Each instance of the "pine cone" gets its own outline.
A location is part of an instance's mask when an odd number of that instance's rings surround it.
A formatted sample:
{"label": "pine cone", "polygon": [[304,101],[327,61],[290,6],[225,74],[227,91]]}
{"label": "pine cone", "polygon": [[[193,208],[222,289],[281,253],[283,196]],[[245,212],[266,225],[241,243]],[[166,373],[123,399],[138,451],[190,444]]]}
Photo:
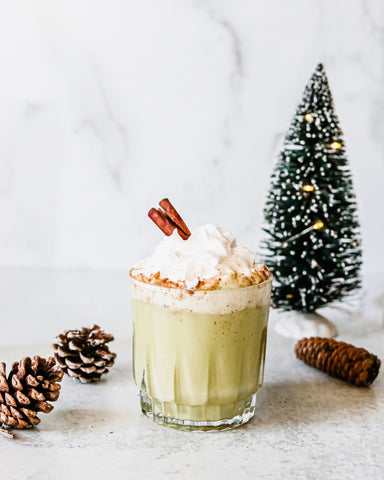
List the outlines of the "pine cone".
{"label": "pine cone", "polygon": [[56,342],[53,346],[56,360],[65,374],[77,379],[82,383],[87,383],[99,381],[102,375],[108,373],[108,368],[113,366],[116,354],[109,351],[107,343],[114,340],[113,336],[104,332],[99,326],[95,325],[91,328],[83,328],[80,330],[69,330],[60,335],[56,338]]}
{"label": "pine cone", "polygon": [[[54,408],[48,401],[55,402],[59,397],[61,387],[59,383],[62,379],[64,373],[56,365],[55,359],[51,357],[47,360],[38,356],[32,358],[26,357],[19,362],[15,362],[7,378],[6,373],[6,367],[5,363],[0,363],[0,429],[2,425],[19,429],[30,428],[41,422],[37,415],[38,412],[48,413]],[[1,429],[3,434],[7,434],[7,430]]]}
{"label": "pine cone", "polygon": [[366,350],[346,343],[323,337],[313,337],[309,338],[305,338],[297,342],[295,349],[296,357],[308,365],[324,372],[331,376],[345,380],[357,386],[368,386],[374,381],[378,374],[381,363],[380,359]]}

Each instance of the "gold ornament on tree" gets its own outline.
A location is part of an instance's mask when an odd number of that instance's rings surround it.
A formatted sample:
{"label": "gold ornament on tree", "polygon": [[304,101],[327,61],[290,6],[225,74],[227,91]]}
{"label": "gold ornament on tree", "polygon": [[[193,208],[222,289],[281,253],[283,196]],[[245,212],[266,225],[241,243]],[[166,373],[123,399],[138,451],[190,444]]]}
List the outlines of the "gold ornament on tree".
{"label": "gold ornament on tree", "polygon": [[288,238],[283,242],[281,243],[281,247],[286,248],[288,245],[288,243],[299,238],[313,230],[318,230],[324,227],[324,223],[321,221],[317,221],[316,223],[309,227],[305,229],[301,232]]}
{"label": "gold ornament on tree", "polygon": [[342,146],[340,142],[336,141],[335,141],[333,142],[332,142],[330,146],[332,150],[337,150],[341,149]]}

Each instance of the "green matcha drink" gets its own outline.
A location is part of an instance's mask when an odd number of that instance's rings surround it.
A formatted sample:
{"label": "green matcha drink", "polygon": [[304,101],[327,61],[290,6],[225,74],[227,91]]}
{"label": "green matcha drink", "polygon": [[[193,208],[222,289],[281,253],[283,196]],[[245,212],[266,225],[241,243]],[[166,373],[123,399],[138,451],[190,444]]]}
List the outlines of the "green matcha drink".
{"label": "green matcha drink", "polygon": [[[131,271],[133,315],[133,360],[135,381],[140,390],[142,412],[159,423],[185,429],[222,429],[241,425],[253,417],[257,390],[262,385],[271,287],[271,275],[265,266],[254,263],[253,256],[246,259],[250,265],[249,273],[240,262],[249,251],[238,251],[236,258],[230,258],[237,247],[232,236],[215,226],[208,225],[196,230],[188,240],[166,238],[168,253],[162,245],[160,256],[162,260],[172,258],[172,268],[152,256]],[[203,275],[201,265],[196,268],[200,274],[196,284],[194,272],[187,280],[183,279],[178,259],[191,255],[194,267],[204,254],[203,264],[208,265],[210,270]],[[219,249],[218,238],[226,248],[209,264],[213,252]],[[223,265],[223,252],[230,265],[230,270],[218,266]],[[190,240],[194,241],[195,245],[187,245]],[[186,261],[187,266],[191,268],[191,261]],[[196,246],[203,250],[198,253]],[[203,243],[199,235],[204,237]]]}

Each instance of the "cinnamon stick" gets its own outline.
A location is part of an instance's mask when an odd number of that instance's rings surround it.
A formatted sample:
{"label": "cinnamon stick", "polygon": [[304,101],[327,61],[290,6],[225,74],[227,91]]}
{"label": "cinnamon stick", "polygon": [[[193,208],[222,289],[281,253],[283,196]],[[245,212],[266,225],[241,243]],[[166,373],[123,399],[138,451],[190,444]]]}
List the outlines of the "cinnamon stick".
{"label": "cinnamon stick", "polygon": [[182,239],[187,240],[191,234],[191,233],[183,220],[177,211],[171,203],[167,198],[165,198],[159,202],[161,209],[151,208],[148,214],[149,218],[160,228],[165,235],[170,236],[177,228],[178,233]]}
{"label": "cinnamon stick", "polygon": [[175,208],[169,200],[168,198],[163,198],[159,203],[160,207],[164,210],[165,213],[176,226],[180,230],[187,236],[187,239],[191,234],[191,233],[187,226]]}
{"label": "cinnamon stick", "polygon": [[149,212],[148,211],[148,216],[161,230],[165,235],[170,236],[177,227],[162,211],[154,208],[151,208]]}

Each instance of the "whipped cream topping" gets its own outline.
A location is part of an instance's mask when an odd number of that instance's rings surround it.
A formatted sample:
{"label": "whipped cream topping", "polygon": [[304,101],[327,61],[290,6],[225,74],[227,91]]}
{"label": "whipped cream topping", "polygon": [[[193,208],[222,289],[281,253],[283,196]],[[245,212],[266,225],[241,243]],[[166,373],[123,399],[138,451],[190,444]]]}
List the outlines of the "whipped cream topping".
{"label": "whipped cream topping", "polygon": [[238,286],[246,286],[257,283],[261,280],[255,277],[255,271],[263,271],[265,276],[265,266],[255,263],[255,256],[248,248],[237,246],[235,238],[232,233],[226,231],[217,225],[207,224],[196,228],[187,240],[181,239],[176,230],[171,236],[164,238],[151,255],[139,263],[132,269],[131,273],[134,278],[149,278],[157,275],[158,280],[163,280],[188,289],[194,289],[209,279],[216,279],[216,283],[211,284],[211,288],[234,288]]}

